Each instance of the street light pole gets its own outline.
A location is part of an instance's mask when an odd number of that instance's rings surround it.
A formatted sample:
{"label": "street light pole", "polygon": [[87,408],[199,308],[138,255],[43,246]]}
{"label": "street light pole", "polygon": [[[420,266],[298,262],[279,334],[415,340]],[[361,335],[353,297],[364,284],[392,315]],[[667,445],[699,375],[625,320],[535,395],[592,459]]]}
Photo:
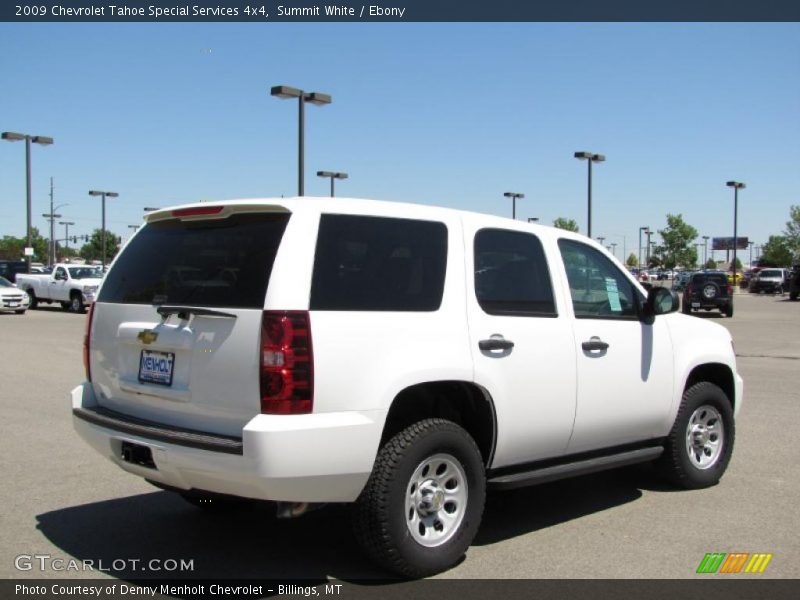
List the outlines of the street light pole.
{"label": "street light pole", "polygon": [[304,196],[304,108],[306,101],[319,106],[326,104],[330,104],[332,100],[330,95],[317,92],[312,92],[308,93],[302,90],[288,86],[279,85],[281,86],[273,86],[270,91],[271,95],[282,99],[297,98],[299,107],[298,120],[298,196]]}
{"label": "street light pole", "polygon": [[68,230],[70,225],[74,225],[76,223],[72,222],[63,222],[59,221],[59,224],[64,225],[65,225],[65,246],[68,251],[69,249],[69,235]]}
{"label": "street light pole", "polygon": [[605,156],[601,154],[597,154],[589,152],[582,151],[580,152],[575,152],[574,157],[580,160],[588,160],[588,207],[587,230],[587,235],[591,240],[592,234],[592,162],[605,162]]}
{"label": "street light pole", "polygon": [[512,219],[516,219],[516,200],[524,198],[526,196],[522,193],[510,192],[505,192],[503,197],[512,198]]}
{"label": "street light pole", "polygon": [[649,226],[644,226],[639,228],[639,240],[638,257],[638,265],[641,270],[642,264],[642,232],[648,230]]}
{"label": "street light pole", "polygon": [[[26,153],[26,188],[27,206],[27,248],[32,248],[32,212],[31,189],[31,171],[30,148],[31,142],[43,145],[48,145],[53,144],[53,138],[42,136],[34,136],[11,132],[3,132],[0,136],[1,139],[9,141],[25,141]],[[31,264],[31,255],[27,255],[27,270],[30,274]]]}
{"label": "street light pole", "polygon": [[704,256],[703,267],[705,270],[708,261],[707,248],[708,241],[710,238],[710,236],[701,236],[704,241]]}
{"label": "street light pole", "polygon": [[727,181],[726,186],[734,188],[734,219],[733,252],[733,258],[732,262],[733,272],[733,285],[736,286],[736,274],[737,270],[736,263],[737,259],[738,233],[737,229],[738,221],[738,193],[739,189],[743,189],[747,186],[744,183],[735,181]]}
{"label": "street light pole", "polygon": [[650,239],[652,234],[652,232],[649,227],[645,230],[645,234],[647,238],[646,257],[646,265],[648,269],[650,267],[651,253],[651,243]]}
{"label": "street light pole", "polygon": [[106,217],[105,203],[106,197],[118,197],[119,193],[108,191],[101,191],[91,190],[87,193],[92,196],[102,196],[102,255],[101,260],[103,271],[105,271],[106,251],[106,232],[105,215]]}
{"label": "street light pole", "polygon": [[334,179],[344,179],[348,178],[348,174],[344,172],[318,171],[316,176],[322,177],[326,177],[330,178],[330,197],[335,197]]}
{"label": "street light pole", "polygon": [[752,265],[753,259],[752,255],[754,242],[753,241],[749,241],[748,243],[750,252],[749,261],[749,269],[752,269]]}

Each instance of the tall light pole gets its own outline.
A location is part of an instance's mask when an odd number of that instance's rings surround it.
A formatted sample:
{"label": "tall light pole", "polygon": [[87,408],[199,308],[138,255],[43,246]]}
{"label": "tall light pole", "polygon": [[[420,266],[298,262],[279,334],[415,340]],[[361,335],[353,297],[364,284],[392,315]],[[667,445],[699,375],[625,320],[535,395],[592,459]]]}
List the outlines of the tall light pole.
{"label": "tall light pole", "polygon": [[140,225],[128,225],[127,227],[131,229],[133,229],[133,233],[135,233],[140,227]]}
{"label": "tall light pole", "polygon": [[639,237],[638,260],[638,265],[641,269],[642,263],[642,233],[648,230],[650,226],[644,226],[639,228]]}
{"label": "tall light pole", "polygon": [[701,236],[704,241],[704,254],[703,269],[705,269],[708,261],[708,256],[707,252],[708,250],[707,245],[708,247],[708,241],[710,238],[710,236]]}
{"label": "tall light pole", "polygon": [[538,217],[528,217],[527,220],[528,223],[534,223],[539,222],[540,218]]}
{"label": "tall light pole", "polygon": [[521,199],[525,197],[524,193],[509,192],[505,192],[503,197],[512,198],[512,219],[516,219],[516,200]]}
{"label": "tall light pole", "polygon": [[580,152],[575,152],[574,157],[580,160],[588,160],[588,207],[587,230],[587,235],[591,240],[592,234],[592,162],[605,162],[605,156],[601,154],[597,154],[589,152],[582,151]]}
{"label": "tall light pole", "polygon": [[749,269],[752,269],[753,256],[753,248],[754,242],[749,240],[748,244],[750,252],[749,263],[748,265]]}
{"label": "tall light pole", "polygon": [[[51,207],[51,213],[42,213],[42,217],[47,218],[50,223],[50,237],[48,247],[48,266],[52,267],[55,262],[55,232],[54,230],[55,220],[62,217],[62,215],[54,213]],[[67,205],[63,204],[55,208]]]}
{"label": "tall light pole", "polygon": [[68,230],[70,225],[74,225],[76,223],[72,222],[63,222],[59,221],[59,225],[60,224],[65,226],[65,246],[68,251],[69,247],[69,234]]}
{"label": "tall light pole", "polygon": [[[26,153],[26,181],[27,203],[27,244],[26,248],[32,248],[32,223],[31,180],[31,165],[30,154],[31,142],[43,145],[49,145],[54,143],[53,138],[44,136],[34,136],[11,132],[3,132],[0,136],[1,139],[9,141],[25,141]],[[31,254],[26,255],[28,273],[30,273],[31,263]]]}
{"label": "tall light pole", "polygon": [[616,258],[616,248],[618,244],[613,242],[610,245],[612,249],[612,253]]}
{"label": "tall light pole", "polygon": [[736,286],[736,273],[737,269],[736,264],[737,259],[738,233],[737,229],[738,221],[738,193],[739,189],[743,189],[747,186],[744,183],[735,181],[727,181],[726,186],[734,188],[734,220],[733,243],[733,258],[732,262],[733,272],[733,285]]}
{"label": "tall light pole", "polygon": [[330,178],[330,197],[335,197],[334,179],[344,179],[348,178],[348,174],[344,172],[317,171],[317,176],[322,177],[326,177]]}
{"label": "tall light pole", "polygon": [[92,196],[102,196],[102,263],[103,271],[105,271],[106,249],[106,235],[105,214],[106,216],[105,203],[106,197],[112,197],[110,198],[118,197],[119,194],[115,192],[91,190],[87,193]]}
{"label": "tall light pole", "polygon": [[652,234],[652,232],[649,227],[645,230],[645,234],[647,238],[646,257],[646,267],[648,268],[650,267],[651,249],[651,243],[650,239]]}
{"label": "tall light pole", "polygon": [[298,141],[298,196],[304,196],[304,106],[307,101],[318,106],[332,103],[331,95],[317,92],[307,92],[293,87],[280,85],[271,87],[271,95],[282,99],[297,98],[299,102]]}

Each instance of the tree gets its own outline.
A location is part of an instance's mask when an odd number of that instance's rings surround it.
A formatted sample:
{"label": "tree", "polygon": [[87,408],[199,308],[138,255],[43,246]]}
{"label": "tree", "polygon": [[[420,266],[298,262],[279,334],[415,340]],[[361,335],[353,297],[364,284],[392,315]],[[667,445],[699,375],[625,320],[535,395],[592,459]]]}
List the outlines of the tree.
{"label": "tree", "polygon": [[705,265],[705,268],[708,269],[714,270],[717,268],[717,264],[715,260],[711,259],[708,259]]}
{"label": "tree", "polygon": [[767,243],[762,248],[762,253],[759,263],[761,266],[782,267],[791,266],[793,257],[790,243],[785,236],[771,235]]}
{"label": "tree", "polygon": [[678,265],[689,266],[696,264],[697,258],[697,250],[693,243],[698,235],[697,229],[684,222],[681,214],[675,215],[667,214],[667,228],[658,231],[662,241],[661,245],[656,247],[656,253],[660,256],[665,267],[671,269]]}
{"label": "tree", "polygon": [[579,232],[579,228],[576,221],[573,219],[569,219],[561,217],[557,217],[553,223],[555,227],[569,231],[575,232]]}
{"label": "tree", "polygon": [[638,267],[638,258],[635,253],[631,253],[627,259],[626,264],[629,268],[633,268]]}
{"label": "tree", "polygon": [[[103,229],[95,229],[91,235],[87,243],[82,246],[80,250],[80,256],[89,261],[98,260],[102,260],[103,234]],[[118,247],[121,242],[121,237],[115,235],[106,229],[106,252],[105,263],[109,264],[118,251]]]}
{"label": "tree", "polygon": [[[27,245],[27,236],[18,238],[11,236],[4,236],[0,242],[0,259],[9,260],[25,260],[24,249]],[[31,227],[32,241],[32,246],[34,250],[33,261],[46,261],[48,254],[48,241],[41,236],[37,228]]]}
{"label": "tree", "polygon": [[791,205],[790,210],[790,220],[786,224],[786,228],[784,231],[784,235],[789,249],[793,255],[794,258],[800,258],[800,206]]}

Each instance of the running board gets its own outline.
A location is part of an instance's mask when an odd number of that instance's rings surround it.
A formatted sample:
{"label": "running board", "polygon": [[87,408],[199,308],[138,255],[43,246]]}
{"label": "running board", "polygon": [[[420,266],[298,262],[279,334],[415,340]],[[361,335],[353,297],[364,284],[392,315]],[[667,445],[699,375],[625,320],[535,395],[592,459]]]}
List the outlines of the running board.
{"label": "running board", "polygon": [[489,478],[487,485],[493,489],[503,490],[539,484],[566,478],[649,461],[656,459],[663,453],[663,446],[637,449],[614,454],[586,459],[509,474]]}

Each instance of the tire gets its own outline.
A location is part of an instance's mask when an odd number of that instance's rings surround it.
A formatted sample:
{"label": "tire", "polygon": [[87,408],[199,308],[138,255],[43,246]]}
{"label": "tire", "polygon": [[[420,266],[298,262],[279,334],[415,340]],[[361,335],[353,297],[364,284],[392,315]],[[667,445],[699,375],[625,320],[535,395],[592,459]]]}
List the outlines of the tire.
{"label": "tire", "polygon": [[685,298],[682,304],[682,310],[683,314],[688,315],[692,314],[691,313],[691,307],[689,302]]}
{"label": "tire", "polygon": [[722,311],[725,315],[726,317],[731,318],[733,317],[734,310],[733,309],[733,305],[734,304],[730,303],[724,307]]}
{"label": "tire", "polygon": [[66,311],[70,311],[71,309],[71,303],[69,302],[60,302],[62,309]]}
{"label": "tire", "polygon": [[437,418],[421,421],[408,427],[393,437],[380,449],[371,475],[354,508],[354,526],[356,537],[369,556],[380,565],[404,577],[417,578],[435,574],[452,566],[463,556],[477,531],[484,510],[486,484],[484,464],[478,447],[466,431],[451,421]]}
{"label": "tire", "polygon": [[38,301],[32,289],[28,289],[26,290],[25,290],[29,297],[29,308],[32,309],[36,309],[38,305]]}
{"label": "tire", "polygon": [[657,462],[658,469],[664,477],[676,485],[688,489],[701,489],[717,484],[728,466],[734,446],[735,428],[731,403],[720,387],[708,382],[700,382],[685,391],[672,429],[665,444],[664,452]]}
{"label": "tire", "polygon": [[798,292],[796,291],[791,291],[789,295],[789,299],[792,301],[796,301],[798,298]]}
{"label": "tire", "polygon": [[703,297],[707,300],[712,300],[720,295],[720,290],[719,286],[715,283],[711,281],[708,281],[703,285],[701,293]]}
{"label": "tire", "polygon": [[14,310],[15,314],[20,315],[24,315],[26,311],[26,309],[21,309],[23,310]]}
{"label": "tire", "polygon": [[77,313],[85,313],[85,307],[81,296],[77,293],[73,293],[70,297],[70,310]]}

